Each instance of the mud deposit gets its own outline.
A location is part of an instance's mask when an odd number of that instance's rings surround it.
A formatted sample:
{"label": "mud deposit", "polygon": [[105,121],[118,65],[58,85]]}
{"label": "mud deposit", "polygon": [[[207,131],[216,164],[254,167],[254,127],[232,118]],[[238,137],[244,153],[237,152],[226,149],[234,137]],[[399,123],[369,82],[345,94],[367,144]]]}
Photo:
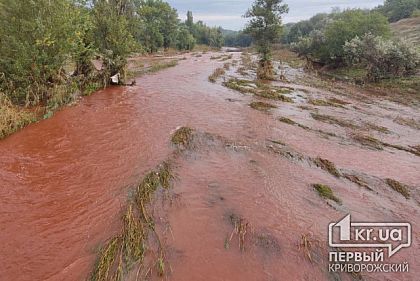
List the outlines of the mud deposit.
{"label": "mud deposit", "polygon": [[[208,53],[200,56],[190,55],[173,68],[138,78],[134,87],[112,88],[98,92],[59,112],[52,118],[32,125],[0,142],[0,280],[85,280],[90,277],[101,247],[121,230],[121,219],[132,191],[138,181],[173,154],[175,180],[169,194],[159,191],[151,208],[164,251],[164,277],[158,276],[152,246],[143,265],[125,274],[125,280],[350,280],[361,277],[348,274],[332,274],[328,272],[327,225],[351,213],[354,221],[407,221],[413,224],[413,245],[393,257],[393,262],[409,262],[411,272],[402,274],[377,273],[361,275],[364,280],[417,280],[420,273],[419,255],[420,157],[419,107],[401,105],[337,83],[328,89],[303,83],[308,75],[300,69],[286,68],[285,76],[290,82],[274,82],[266,86],[253,82],[252,59],[235,52],[232,58],[225,54]],[[171,142],[172,134],[181,126],[192,128],[195,136],[190,147],[183,148],[181,152]],[[339,202],[319,195],[313,184],[328,185]],[[225,72],[212,83],[207,80],[215,69],[225,67]],[[249,105],[258,102],[274,105],[263,110],[254,109]],[[246,80],[227,88],[230,79]],[[405,187],[403,194],[396,186],[395,181]],[[305,241],[311,241],[310,250],[305,245]]]}

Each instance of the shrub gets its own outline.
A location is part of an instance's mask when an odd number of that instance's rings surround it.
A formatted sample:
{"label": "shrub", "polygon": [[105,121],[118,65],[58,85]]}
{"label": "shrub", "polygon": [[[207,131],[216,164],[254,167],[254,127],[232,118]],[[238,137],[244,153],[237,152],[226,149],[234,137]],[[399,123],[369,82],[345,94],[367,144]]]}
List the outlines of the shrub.
{"label": "shrub", "polygon": [[13,103],[36,104],[46,98],[47,91],[51,84],[60,83],[65,77],[63,68],[67,61],[76,51],[82,39],[83,31],[78,23],[81,10],[70,1],[64,0],[48,1],[50,0],[26,1],[3,0],[0,15],[0,90],[7,94]]}
{"label": "shrub", "polygon": [[13,105],[10,101],[5,95],[0,92],[0,139],[4,138],[9,135],[31,123],[35,120],[35,116],[30,112],[22,110]]}
{"label": "shrub", "polygon": [[365,66],[368,72],[368,78],[371,80],[376,80],[386,78],[399,77],[414,74],[420,63],[420,54],[415,48],[404,41],[397,41],[387,40],[369,33],[361,37],[356,37],[345,44],[344,50],[348,61],[352,63],[359,63]]}
{"label": "shrub", "polygon": [[300,38],[296,43],[292,44],[292,48],[300,54],[324,64],[342,64],[344,61],[344,51],[343,47],[346,42],[352,39],[356,36],[362,36],[369,32],[374,35],[386,37],[390,35],[390,29],[386,18],[378,12],[371,12],[358,9],[348,10],[330,15],[331,20],[326,24],[325,28],[317,29],[311,31],[308,36]]}
{"label": "shrub", "polygon": [[193,50],[195,46],[196,42],[195,38],[194,37],[187,28],[182,26],[178,32],[177,37],[177,48],[180,50]]}

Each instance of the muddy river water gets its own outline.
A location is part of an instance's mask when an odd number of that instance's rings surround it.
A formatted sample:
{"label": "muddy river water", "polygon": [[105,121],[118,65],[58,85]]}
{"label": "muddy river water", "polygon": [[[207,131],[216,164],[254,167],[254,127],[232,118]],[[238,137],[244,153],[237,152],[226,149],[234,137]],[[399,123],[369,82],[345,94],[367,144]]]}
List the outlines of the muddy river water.
{"label": "muddy river water", "polygon": [[[162,280],[350,280],[355,277],[349,274],[333,274],[328,272],[327,228],[330,222],[339,220],[350,212],[354,221],[387,222],[410,222],[413,227],[413,244],[393,257],[393,263],[409,262],[409,273],[381,273],[361,274],[365,280],[417,280],[420,273],[419,255],[420,195],[420,157],[410,152],[386,146],[378,150],[356,142],[351,136],[355,128],[312,119],[311,112],[348,120],[364,133],[368,132],[384,142],[409,148],[420,144],[420,130],[394,121],[420,117],[418,107],[402,105],[345,90],[331,91],[298,84],[295,71],[290,72],[295,103],[271,102],[279,106],[265,113],[249,107],[250,102],[262,99],[229,89],[218,83],[208,83],[208,77],[216,67],[221,67],[226,61],[211,59],[211,53],[180,60],[179,66],[137,79],[137,86],[108,88],[83,99],[76,105],[63,109],[52,118],[32,125],[0,142],[0,280],[28,281],[39,280],[87,280],[96,261],[99,247],[120,229],[122,214],[131,185],[172,154],[171,135],[181,125],[215,138],[223,138],[226,142],[211,145],[204,139],[201,146],[177,158],[173,191],[177,196],[177,203],[165,208],[165,214],[156,218],[156,223],[164,238],[167,261],[166,277],[160,278],[152,275],[151,279]],[[242,251],[236,236],[229,242],[233,217],[243,217],[250,226]],[[365,183],[364,187],[344,177],[336,177],[312,163],[318,157],[329,160],[344,174],[356,176]],[[311,185],[317,183],[329,185],[343,204],[336,204],[320,197]],[[323,106],[309,105],[307,100],[334,97],[344,101],[343,106]],[[407,186],[411,196],[407,199],[387,185],[386,179],[393,179]],[[312,241],[311,262],[301,244],[303,236]],[[288,117],[303,126],[298,126],[279,121],[279,117]],[[241,54],[236,52],[232,58],[239,62]],[[235,74],[234,66],[228,74]]]}

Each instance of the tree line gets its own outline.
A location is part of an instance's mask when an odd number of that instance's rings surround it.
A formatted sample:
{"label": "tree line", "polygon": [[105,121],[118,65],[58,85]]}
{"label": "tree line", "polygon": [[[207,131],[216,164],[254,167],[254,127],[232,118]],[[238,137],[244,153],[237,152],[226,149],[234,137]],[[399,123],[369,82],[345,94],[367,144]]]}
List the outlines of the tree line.
{"label": "tree line", "polygon": [[[43,0],[32,1],[0,0],[0,82],[0,92],[15,104],[35,105],[42,103],[53,109],[72,100],[79,94],[85,94],[108,85],[110,77],[118,73],[124,75],[128,55],[134,52],[152,53],[162,49],[175,48],[179,50],[192,50],[197,43],[219,48],[224,44],[220,28],[207,27],[203,22],[194,23],[191,11],[185,23],[180,21],[176,10],[162,0]],[[99,73],[92,63],[92,59],[101,59],[104,69]]]}

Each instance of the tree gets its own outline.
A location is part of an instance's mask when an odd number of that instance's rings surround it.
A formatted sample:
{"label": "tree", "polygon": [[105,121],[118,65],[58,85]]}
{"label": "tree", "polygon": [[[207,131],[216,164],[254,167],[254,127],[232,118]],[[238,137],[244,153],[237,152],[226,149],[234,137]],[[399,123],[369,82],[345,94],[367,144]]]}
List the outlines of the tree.
{"label": "tree", "polygon": [[[126,59],[129,54],[134,48],[135,44],[134,39],[128,29],[129,23],[125,12],[124,5],[121,5],[121,1],[97,0],[93,8],[94,40],[96,48],[98,48],[99,52],[104,55],[104,63],[106,70],[105,78],[112,76],[118,73],[124,76],[125,72],[125,67],[127,63]],[[105,87],[108,82],[109,81],[105,81]]]}
{"label": "tree", "polygon": [[221,27],[209,27],[201,21],[199,21],[196,23],[193,22],[193,16],[191,10],[187,14],[187,19],[185,22],[185,24],[189,29],[198,44],[202,44],[217,48],[221,48],[224,44],[224,40]]}
{"label": "tree", "polygon": [[177,35],[177,48],[180,50],[190,50],[194,49],[196,42],[195,38],[194,37],[186,26],[181,26],[179,31]]}
{"label": "tree", "polygon": [[52,86],[63,82],[67,79],[63,69],[68,59],[78,56],[84,35],[83,24],[80,23],[81,10],[76,1],[64,0],[58,0],[52,1],[48,0],[28,1],[2,0],[3,5],[0,14],[0,91],[7,93],[10,99],[15,103],[35,104],[48,98],[49,91]]}
{"label": "tree", "polygon": [[273,79],[274,75],[274,71],[271,60],[271,45],[279,38],[282,31],[282,26],[281,15],[288,12],[288,5],[283,4],[283,0],[256,0],[252,6],[243,17],[250,18],[250,20],[245,30],[245,32],[252,36],[257,47],[257,49],[260,54],[260,61],[257,73],[258,78],[263,79]]}
{"label": "tree", "polygon": [[228,31],[227,33],[226,29],[224,33],[224,38],[225,46],[234,47],[249,47],[252,43],[252,37],[249,35],[242,32],[244,31]]}
{"label": "tree", "polygon": [[191,32],[193,27],[194,22],[193,19],[193,15],[191,11],[188,11],[187,14],[187,19],[185,23],[186,25],[190,30]]}
{"label": "tree", "polygon": [[317,30],[323,30],[327,24],[331,21],[331,15],[327,14],[317,14],[308,20],[304,20],[292,25],[289,30],[284,41],[289,44],[295,42],[299,41],[300,38],[309,36],[312,31]]}
{"label": "tree", "polygon": [[176,46],[176,36],[179,23],[178,15],[176,10],[172,8],[169,4],[160,0],[141,0],[137,10],[141,28],[139,40],[148,52],[155,52],[161,47],[167,48]]}

